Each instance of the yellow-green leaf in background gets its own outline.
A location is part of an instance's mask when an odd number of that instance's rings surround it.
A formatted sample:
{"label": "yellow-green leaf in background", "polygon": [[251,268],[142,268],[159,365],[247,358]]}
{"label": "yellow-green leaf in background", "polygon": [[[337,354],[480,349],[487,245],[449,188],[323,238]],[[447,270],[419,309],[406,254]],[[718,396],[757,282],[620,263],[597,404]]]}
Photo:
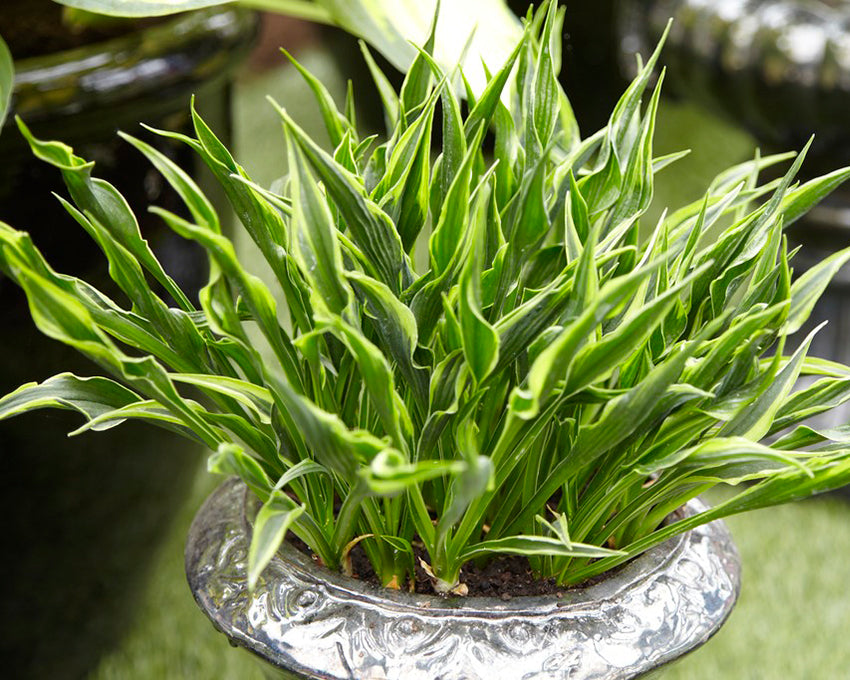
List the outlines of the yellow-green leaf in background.
{"label": "yellow-green leaf in background", "polygon": [[233,0],[56,0],[65,6],[90,12],[112,16],[138,17],[149,16],[159,16],[224,4]]}
{"label": "yellow-green leaf in background", "polygon": [[11,103],[11,97],[14,81],[14,68],[11,54],[6,44],[0,36],[0,129],[1,131]]}

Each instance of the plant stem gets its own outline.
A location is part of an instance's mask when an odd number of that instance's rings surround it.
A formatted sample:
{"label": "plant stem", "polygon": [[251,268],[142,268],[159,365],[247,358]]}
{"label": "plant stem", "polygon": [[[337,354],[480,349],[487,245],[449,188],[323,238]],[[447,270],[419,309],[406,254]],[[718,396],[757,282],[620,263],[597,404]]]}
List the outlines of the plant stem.
{"label": "plant stem", "polygon": [[334,549],[340,554],[354,532],[355,524],[361,510],[362,501],[366,498],[368,487],[362,479],[358,479],[345,497],[337,517],[333,540]]}
{"label": "plant stem", "polygon": [[304,0],[239,0],[240,4],[251,9],[273,12],[287,15],[299,19],[330,25],[336,24],[328,10],[324,7],[315,3]]}

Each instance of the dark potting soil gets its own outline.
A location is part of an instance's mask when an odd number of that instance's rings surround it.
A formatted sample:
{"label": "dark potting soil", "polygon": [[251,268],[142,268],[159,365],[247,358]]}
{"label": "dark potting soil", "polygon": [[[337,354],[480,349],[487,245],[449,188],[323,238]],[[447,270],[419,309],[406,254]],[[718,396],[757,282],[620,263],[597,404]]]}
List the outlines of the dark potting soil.
{"label": "dark potting soil", "polygon": [[[463,567],[460,580],[468,589],[467,596],[492,597],[507,600],[522,596],[541,596],[546,595],[560,597],[569,589],[564,586],[558,586],[554,579],[539,579],[532,570],[526,558],[519,556],[502,556],[491,560],[481,568],[471,562]],[[378,587],[382,586],[362,546],[358,544],[351,550],[352,577]],[[435,595],[431,580],[420,560],[425,559],[426,554],[423,550],[415,548],[416,557],[415,594]],[[302,541],[290,535],[287,540],[304,554],[312,556],[310,549]],[[409,584],[402,584],[402,588],[407,588]]]}
{"label": "dark potting soil", "polygon": [[[492,597],[509,600],[514,597],[531,596],[554,596],[560,598],[568,591],[582,589],[599,583],[622,569],[626,565],[621,565],[606,572],[590,578],[576,586],[561,586],[552,578],[540,579],[535,575],[526,557],[505,555],[490,560],[480,567],[473,562],[466,563],[461,570],[460,581],[468,589],[467,596]],[[378,587],[382,586],[361,544],[356,544],[351,553],[352,577]],[[413,593],[432,595],[436,594],[432,581],[423,564],[428,556],[423,549],[414,545],[415,561],[415,580]],[[317,562],[316,557],[305,543],[293,535],[289,535],[286,540],[303,553]],[[684,515],[679,508],[666,521],[676,521]],[[401,588],[407,588],[410,584],[401,584]]]}
{"label": "dark potting soil", "polygon": [[120,36],[138,28],[140,24],[146,24],[156,20],[114,20],[100,25],[83,27],[75,25],[70,26],[63,22],[63,7],[52,0],[2,0],[0,11],[0,35],[8,45],[13,57],[17,60],[44,55],[85,45]]}
{"label": "dark potting soil", "polygon": [[[558,585],[553,578],[541,579],[534,574],[526,558],[519,556],[501,556],[487,562],[482,568],[471,562],[463,567],[460,580],[468,589],[468,596],[494,597],[509,600],[514,597],[550,595],[561,596],[566,588]],[[433,593],[430,579],[421,564],[417,562],[416,575],[416,593]]]}

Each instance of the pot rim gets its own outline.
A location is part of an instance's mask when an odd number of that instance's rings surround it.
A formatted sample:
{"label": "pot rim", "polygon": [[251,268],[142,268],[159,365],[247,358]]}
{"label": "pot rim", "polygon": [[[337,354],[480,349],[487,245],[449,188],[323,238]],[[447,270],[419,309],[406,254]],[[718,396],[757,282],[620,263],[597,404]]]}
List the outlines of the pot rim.
{"label": "pot rim", "polygon": [[[564,596],[520,596],[507,601],[487,597],[449,598],[392,591],[320,568],[299,550],[286,544],[266,568],[253,595],[247,592],[246,574],[250,524],[246,512],[247,490],[239,480],[227,480],[208,498],[191,527],[186,549],[186,568],[189,584],[198,605],[232,644],[248,648],[273,666],[306,678],[475,678],[494,677],[480,665],[481,658],[498,657],[504,677],[555,678],[634,678],[700,646],[716,632],[730,614],[740,589],[740,561],[725,526],[717,521],[690,531],[642,554],[599,583],[564,591]],[[429,638],[413,650],[406,647],[417,635]],[[700,501],[688,504],[690,513],[704,508]],[[510,661],[521,665],[522,673],[508,670]],[[552,671],[554,662],[571,665]],[[409,637],[396,639],[402,628]],[[451,650],[447,658],[435,650]]]}

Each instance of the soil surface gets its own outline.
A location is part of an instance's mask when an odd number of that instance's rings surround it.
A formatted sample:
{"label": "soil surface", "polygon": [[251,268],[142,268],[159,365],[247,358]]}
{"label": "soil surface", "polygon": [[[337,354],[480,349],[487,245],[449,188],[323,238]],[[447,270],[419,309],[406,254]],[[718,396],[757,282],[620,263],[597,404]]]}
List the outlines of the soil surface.
{"label": "soil surface", "polygon": [[7,43],[14,59],[18,60],[52,53],[85,45],[120,36],[154,20],[113,20],[96,27],[82,27],[78,25],[68,25],[63,22],[63,7],[51,0],[0,0],[0,34]]}
{"label": "soil surface", "polygon": [[[547,595],[561,596],[567,587],[559,587],[553,578],[539,579],[532,570],[526,558],[519,556],[501,556],[487,562],[482,568],[470,562],[462,569],[460,581],[468,588],[468,596],[478,596],[493,597],[509,600],[513,597],[524,596]],[[430,579],[422,566],[418,563],[416,577],[416,593],[433,593]]]}
{"label": "soil surface", "polygon": [[[471,562],[463,567],[460,580],[468,589],[467,596],[492,597],[509,600],[514,597],[546,595],[560,597],[569,589],[565,586],[558,586],[554,579],[539,579],[532,570],[526,558],[519,556],[502,556],[491,560],[481,568]],[[350,552],[354,578],[378,587],[381,585],[363,548],[359,544]],[[415,549],[417,563],[414,593],[432,595],[436,594],[431,581],[420,560],[426,557],[424,551]],[[312,554],[309,549],[301,540],[289,535],[286,539],[307,556]]]}

